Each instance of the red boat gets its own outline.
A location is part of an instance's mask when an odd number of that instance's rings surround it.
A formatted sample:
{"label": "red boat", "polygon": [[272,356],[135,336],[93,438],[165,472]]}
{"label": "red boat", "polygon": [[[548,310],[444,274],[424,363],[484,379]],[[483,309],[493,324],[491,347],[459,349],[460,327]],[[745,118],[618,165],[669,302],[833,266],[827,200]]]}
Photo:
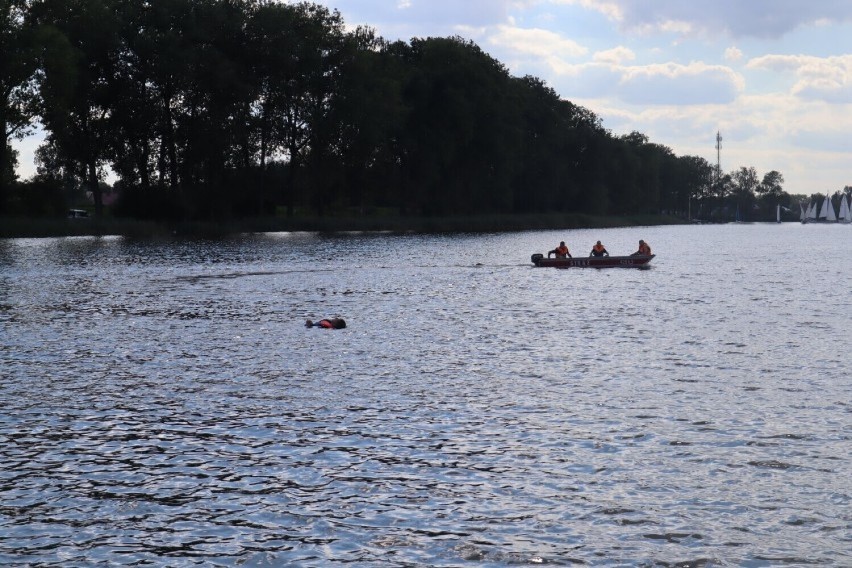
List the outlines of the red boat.
{"label": "red boat", "polygon": [[537,267],[573,268],[571,267],[584,268],[588,267],[597,268],[610,268],[614,267],[629,268],[647,268],[648,263],[656,256],[652,255],[610,256],[594,257],[554,258],[548,258],[539,253],[531,255],[531,262]]}

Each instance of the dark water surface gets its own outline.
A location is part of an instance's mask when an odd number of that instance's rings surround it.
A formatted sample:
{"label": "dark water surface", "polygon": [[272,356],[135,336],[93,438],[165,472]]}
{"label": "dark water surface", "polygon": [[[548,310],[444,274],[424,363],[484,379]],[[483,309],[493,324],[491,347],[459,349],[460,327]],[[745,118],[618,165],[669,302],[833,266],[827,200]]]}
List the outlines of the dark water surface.
{"label": "dark water surface", "polygon": [[[852,370],[852,227],[760,224],[446,236],[267,234],[217,241],[141,242],[114,237],[0,241],[0,564],[82,566],[95,564],[366,566],[642,565],[713,566],[852,565]],[[649,270],[533,269],[528,257],[566,240],[573,253],[585,255],[598,238],[614,253],[632,252],[643,237],[658,255]],[[303,328],[303,320],[340,315],[350,327],[337,331]]]}

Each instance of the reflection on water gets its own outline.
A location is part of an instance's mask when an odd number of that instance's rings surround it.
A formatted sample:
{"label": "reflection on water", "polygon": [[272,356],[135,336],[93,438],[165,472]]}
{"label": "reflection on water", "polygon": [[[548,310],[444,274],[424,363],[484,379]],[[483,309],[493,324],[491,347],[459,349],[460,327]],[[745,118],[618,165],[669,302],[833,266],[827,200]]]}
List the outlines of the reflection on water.
{"label": "reflection on water", "polygon": [[[0,240],[0,563],[11,564],[417,565],[606,564],[761,566],[850,563],[850,378],[850,228],[782,224],[441,236],[275,234],[216,241],[142,242],[120,239]],[[650,270],[537,269],[527,262],[532,252],[546,252],[562,239],[579,255],[599,238],[613,254],[631,252],[642,237],[659,253]],[[346,330],[305,329],[303,320],[339,315],[348,319]]]}

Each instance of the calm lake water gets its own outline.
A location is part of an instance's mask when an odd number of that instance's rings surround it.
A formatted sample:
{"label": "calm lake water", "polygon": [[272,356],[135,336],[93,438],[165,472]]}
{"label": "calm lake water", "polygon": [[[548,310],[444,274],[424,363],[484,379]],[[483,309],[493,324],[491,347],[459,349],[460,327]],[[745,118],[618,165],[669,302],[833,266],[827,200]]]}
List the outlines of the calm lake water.
{"label": "calm lake water", "polygon": [[[265,234],[215,241],[152,242],[113,238],[0,240],[0,564],[82,566],[95,564],[365,566],[638,565],[705,566],[852,565],[852,226],[753,224],[471,235]],[[528,258],[565,240],[574,254],[586,255],[597,238],[614,254],[633,252],[642,237],[657,254],[649,269],[533,269]],[[346,330],[305,329],[303,321],[341,315],[349,323]]]}

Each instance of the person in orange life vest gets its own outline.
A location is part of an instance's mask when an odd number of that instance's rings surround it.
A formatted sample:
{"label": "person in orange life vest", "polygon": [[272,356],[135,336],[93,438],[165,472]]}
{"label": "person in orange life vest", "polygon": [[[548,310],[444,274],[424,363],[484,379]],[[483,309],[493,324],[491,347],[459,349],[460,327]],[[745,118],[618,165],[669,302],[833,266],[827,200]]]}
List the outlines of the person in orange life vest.
{"label": "person in orange life vest", "polygon": [[345,321],[341,318],[333,318],[329,319],[323,319],[317,322],[313,322],[313,321],[309,319],[305,322],[306,327],[320,327],[326,329],[342,329],[346,327]]}
{"label": "person in orange life vest", "polygon": [[567,246],[566,246],[564,241],[561,241],[559,246],[552,250],[548,252],[548,257],[549,259],[551,254],[555,254],[557,258],[572,258],[572,257]]}
{"label": "person in orange life vest", "polygon": [[604,256],[609,256],[608,252],[602,244],[601,241],[597,241],[595,245],[593,246],[589,256],[593,256],[597,257]]}
{"label": "person in orange life vest", "polygon": [[640,239],[639,242],[639,246],[638,250],[631,255],[651,255],[651,249],[649,245],[645,241]]}

